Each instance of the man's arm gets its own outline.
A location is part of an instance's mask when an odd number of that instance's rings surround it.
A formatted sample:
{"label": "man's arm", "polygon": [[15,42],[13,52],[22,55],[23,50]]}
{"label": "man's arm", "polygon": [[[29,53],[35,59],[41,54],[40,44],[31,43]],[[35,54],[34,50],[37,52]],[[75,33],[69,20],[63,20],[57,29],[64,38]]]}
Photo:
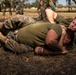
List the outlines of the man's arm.
{"label": "man's arm", "polygon": [[[47,44],[45,46],[47,47],[41,47],[39,46],[35,48],[35,54],[44,55],[58,54],[65,54],[69,52],[65,49],[66,48],[62,46],[62,48],[59,44],[57,40],[58,38],[58,37],[57,33],[52,29],[48,31],[45,42]],[[63,38],[62,39],[63,41]],[[63,42],[62,41],[62,43],[63,43]]]}
{"label": "man's arm", "polygon": [[38,45],[35,49],[34,53],[37,55],[47,55],[60,54],[67,54],[69,52],[65,51],[60,51],[54,52],[43,47],[39,46]]}
{"label": "man's arm", "polygon": [[68,53],[68,51],[64,45],[63,46],[63,41],[65,37],[66,33],[66,27],[62,25],[60,25],[62,29],[62,33],[59,43],[60,47],[61,46],[63,53],[66,52]]}
{"label": "man's arm", "polygon": [[58,41],[57,40],[58,36],[56,32],[52,29],[50,29],[47,34],[45,42],[47,43],[45,44],[49,44],[52,40],[53,41],[57,43]]}
{"label": "man's arm", "polygon": [[66,34],[66,27],[62,25],[60,25],[62,29],[62,33],[59,43],[60,46],[63,47],[63,41]]}
{"label": "man's arm", "polygon": [[[57,42],[58,37],[57,33],[53,30],[52,29],[48,31],[50,32],[47,33],[46,40],[46,44],[48,49],[54,52],[58,52],[59,51],[63,52],[64,50],[64,53],[67,51],[63,45],[64,34],[61,38],[59,43],[58,40]],[[64,29],[63,32],[65,33]]]}

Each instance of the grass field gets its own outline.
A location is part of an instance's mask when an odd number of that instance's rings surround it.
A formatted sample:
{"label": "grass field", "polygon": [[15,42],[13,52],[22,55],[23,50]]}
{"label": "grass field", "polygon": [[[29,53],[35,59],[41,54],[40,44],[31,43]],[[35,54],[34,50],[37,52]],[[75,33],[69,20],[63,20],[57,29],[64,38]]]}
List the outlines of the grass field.
{"label": "grass field", "polygon": [[[11,52],[5,48],[4,50],[1,46],[0,51],[0,75],[76,75],[76,45],[74,45],[74,48],[70,50],[68,54],[64,55],[58,55],[44,56],[40,56],[34,55],[34,52],[30,52],[25,54],[26,53],[18,54]],[[37,16],[38,18],[38,13],[37,15],[36,10],[25,10],[24,15],[26,15],[31,16],[36,18]],[[58,14],[60,14],[66,17],[70,17],[74,18],[76,15],[76,13],[67,13],[61,12],[59,13],[58,11]],[[9,15],[8,11],[6,14],[6,17],[10,16]],[[2,14],[2,12],[0,12],[0,16],[1,16],[0,18],[3,17]],[[14,15],[15,15],[14,11],[13,14]],[[33,12],[30,12],[31,11]]]}
{"label": "grass field", "polygon": [[[24,11],[24,15],[32,16],[33,17],[37,17],[38,15],[36,9],[25,9]],[[63,12],[56,12],[59,14],[64,16],[65,17],[71,17],[71,18],[76,16],[76,12],[65,12],[61,11]],[[6,16],[9,16],[9,12],[6,12]],[[0,12],[0,19],[2,16],[2,12]],[[16,15],[14,11],[12,14],[12,15]]]}

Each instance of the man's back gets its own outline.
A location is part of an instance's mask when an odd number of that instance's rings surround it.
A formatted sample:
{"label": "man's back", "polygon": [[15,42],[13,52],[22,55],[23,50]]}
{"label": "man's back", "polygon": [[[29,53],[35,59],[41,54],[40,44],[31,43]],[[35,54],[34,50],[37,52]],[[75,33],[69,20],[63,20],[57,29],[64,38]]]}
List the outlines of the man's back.
{"label": "man's back", "polygon": [[47,24],[45,25],[39,24],[34,24],[30,25],[20,29],[18,32],[18,36],[17,37],[19,41],[19,42],[24,43],[30,46],[35,47],[39,45],[44,45],[45,43],[46,36],[48,32],[51,28],[55,31],[56,31],[57,35],[60,36],[61,34],[61,28],[58,24],[58,27],[57,25],[53,25],[49,24],[51,25]]}

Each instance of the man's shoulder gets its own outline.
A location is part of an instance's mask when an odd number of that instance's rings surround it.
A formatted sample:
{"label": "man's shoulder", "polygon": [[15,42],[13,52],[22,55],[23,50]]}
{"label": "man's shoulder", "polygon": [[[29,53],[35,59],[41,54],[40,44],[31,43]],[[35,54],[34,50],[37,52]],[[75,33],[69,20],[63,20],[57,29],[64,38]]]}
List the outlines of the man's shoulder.
{"label": "man's shoulder", "polygon": [[62,29],[60,25],[58,24],[52,24],[51,29],[52,29],[56,32],[58,36],[60,36],[62,32]]}

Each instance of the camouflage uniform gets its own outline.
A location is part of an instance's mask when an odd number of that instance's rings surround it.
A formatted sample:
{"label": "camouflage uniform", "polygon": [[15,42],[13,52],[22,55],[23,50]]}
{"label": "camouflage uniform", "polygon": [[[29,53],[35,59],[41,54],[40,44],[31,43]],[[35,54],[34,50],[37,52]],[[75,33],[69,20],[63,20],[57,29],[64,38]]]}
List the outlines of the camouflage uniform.
{"label": "camouflage uniform", "polygon": [[[8,37],[8,38],[13,38],[9,40],[7,44],[5,44],[7,48],[11,49],[13,51],[17,53],[22,53],[22,52],[25,52],[25,53],[30,51],[33,51],[33,48],[29,46],[26,45],[20,44],[16,42],[17,41],[15,37],[17,33],[17,29],[19,29],[20,28],[28,25],[36,23],[36,21],[34,19],[28,16],[24,16],[24,15],[16,15],[16,16],[12,16],[10,19],[4,21],[3,25],[2,25],[1,31],[4,35],[6,35],[6,37]],[[15,51],[14,51],[14,44],[16,46]],[[16,40],[15,42],[14,40]],[[11,45],[11,43],[13,44]],[[13,39],[15,39],[13,40]],[[10,31],[10,32],[9,31]],[[12,43],[13,42],[13,43]],[[9,46],[10,45],[10,46]]]}
{"label": "camouflage uniform", "polygon": [[8,7],[9,8],[9,12],[11,16],[12,15],[11,6],[10,0],[2,0],[1,7],[1,8],[3,12],[3,16],[5,16],[6,8]]}
{"label": "camouflage uniform", "polygon": [[[20,29],[20,31],[19,29],[17,33],[12,33],[11,31],[9,35],[11,36],[7,38],[9,38],[9,39],[5,44],[6,47],[11,50],[15,52],[21,53],[24,52],[33,51],[35,47],[39,45],[44,46],[45,44],[45,40],[47,33],[49,30],[50,29],[52,28],[52,30],[53,28],[56,33],[57,31],[58,38],[61,34],[61,32],[62,30],[60,26],[52,24],[51,25],[47,24],[45,25],[39,24],[35,25],[37,24],[32,24],[30,25],[25,27]],[[20,41],[20,40],[24,40],[25,41]],[[29,39],[30,37],[31,35],[31,39]],[[21,38],[24,37],[25,36],[25,38]],[[20,36],[19,34],[20,32]],[[37,30],[38,29],[40,30]],[[42,35],[44,36],[41,36]],[[19,39],[20,38],[22,39]],[[30,46],[32,47],[29,47]]]}
{"label": "camouflage uniform", "polygon": [[[22,16],[23,12],[23,8],[22,3],[19,7],[19,5],[16,6],[15,11],[16,9],[16,14],[21,14]],[[21,4],[20,0],[18,3],[20,2]]]}
{"label": "camouflage uniform", "polygon": [[31,47],[27,45],[23,44],[20,43],[16,41],[15,36],[16,38],[16,33],[14,32],[9,32],[7,36],[5,36],[9,38],[8,42],[3,45],[3,47],[5,47],[16,53],[24,53],[22,52],[26,53],[29,52],[33,52],[34,49]]}
{"label": "camouflage uniform", "polygon": [[53,4],[50,5],[50,0],[41,0],[43,1],[43,5],[40,5],[40,3],[38,3],[37,10],[41,9],[40,10],[41,14],[39,15],[38,20],[42,20],[42,18],[45,22],[46,18],[45,8],[46,10],[46,8],[50,8],[54,11],[55,11],[55,7],[56,3],[57,0],[52,0]]}
{"label": "camouflage uniform", "polygon": [[[9,31],[18,29],[22,27],[29,25],[30,24],[36,23],[36,21],[32,18],[28,16],[24,16],[24,15],[16,15],[11,17],[10,19],[8,19],[3,22],[3,27],[1,28],[1,31],[5,36]],[[2,25],[1,26],[2,26]]]}
{"label": "camouflage uniform", "polygon": [[41,9],[40,10],[40,14],[37,20],[42,20],[46,21],[46,15],[45,10],[47,6],[46,5],[43,0],[43,5],[40,5],[40,3],[38,3],[37,10]]}

